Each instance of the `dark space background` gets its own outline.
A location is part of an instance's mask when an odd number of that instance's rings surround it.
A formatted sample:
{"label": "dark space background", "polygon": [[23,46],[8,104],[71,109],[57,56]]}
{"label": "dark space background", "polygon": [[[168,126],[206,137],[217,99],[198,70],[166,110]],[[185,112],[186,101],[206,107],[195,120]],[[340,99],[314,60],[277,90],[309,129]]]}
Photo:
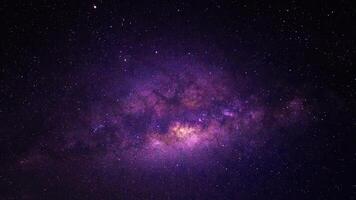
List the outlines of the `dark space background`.
{"label": "dark space background", "polygon": [[[0,3],[1,23],[0,148],[0,199],[288,199],[356,199],[355,162],[355,115],[356,75],[354,71],[354,63],[356,40],[356,10],[351,1],[188,1],[6,1]],[[150,63],[159,63],[182,58],[189,61],[198,60],[212,66],[224,66],[231,75],[241,74],[248,79],[246,85],[240,85],[244,94],[254,93],[260,88],[266,88],[272,93],[262,101],[277,102],[297,94],[306,100],[307,111],[301,121],[293,125],[264,129],[268,134],[264,136],[265,146],[245,154],[238,161],[230,154],[223,155],[218,164],[195,168],[183,167],[179,171],[162,172],[158,170],[146,171],[138,169],[132,164],[118,164],[118,170],[112,167],[101,167],[93,164],[100,156],[96,148],[85,150],[79,148],[79,153],[62,151],[57,136],[66,136],[67,132],[85,126],[88,110],[99,107],[94,102],[110,107],[114,91],[109,87],[121,80],[128,80],[137,72],[144,74],[151,73]],[[233,144],[235,150],[244,144]],[[265,108],[270,104],[261,103]]]}

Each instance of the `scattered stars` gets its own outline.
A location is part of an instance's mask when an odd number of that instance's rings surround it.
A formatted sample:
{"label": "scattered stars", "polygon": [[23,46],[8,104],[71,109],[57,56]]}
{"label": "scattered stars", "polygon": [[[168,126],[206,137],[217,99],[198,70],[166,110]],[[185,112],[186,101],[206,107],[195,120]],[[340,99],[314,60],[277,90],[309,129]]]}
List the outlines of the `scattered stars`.
{"label": "scattered stars", "polygon": [[355,76],[352,72],[355,41],[352,29],[355,20],[351,7],[344,1],[319,4],[304,4],[296,1],[280,3],[276,2],[262,3],[217,0],[198,3],[185,1],[168,2],[112,1],[95,0],[87,3],[39,1],[7,2],[4,6],[3,41],[1,92],[1,162],[2,198],[7,199],[114,199],[285,199],[292,196],[298,199],[321,199],[346,196],[343,175],[351,173],[349,153],[352,142],[348,137],[354,130],[353,104],[355,95]]}

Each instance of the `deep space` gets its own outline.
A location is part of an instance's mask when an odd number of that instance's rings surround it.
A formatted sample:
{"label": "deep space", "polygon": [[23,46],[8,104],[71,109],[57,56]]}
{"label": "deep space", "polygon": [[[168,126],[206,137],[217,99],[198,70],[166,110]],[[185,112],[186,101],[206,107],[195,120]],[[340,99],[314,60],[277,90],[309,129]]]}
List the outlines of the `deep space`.
{"label": "deep space", "polygon": [[356,75],[354,68],[356,53],[356,10],[351,1],[164,1],[32,1],[5,1],[0,4],[1,21],[0,152],[0,199],[141,199],[191,200],[304,199],[356,199],[356,153],[355,148]]}

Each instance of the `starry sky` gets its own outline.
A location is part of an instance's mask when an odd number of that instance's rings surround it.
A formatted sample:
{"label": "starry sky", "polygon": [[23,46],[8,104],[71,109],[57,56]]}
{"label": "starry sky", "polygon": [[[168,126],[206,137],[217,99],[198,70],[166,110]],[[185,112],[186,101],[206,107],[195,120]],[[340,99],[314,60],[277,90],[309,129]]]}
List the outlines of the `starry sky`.
{"label": "starry sky", "polygon": [[356,199],[356,182],[352,176],[356,159],[355,143],[356,75],[353,71],[356,41],[355,11],[351,1],[189,1],[116,1],[95,0],[91,1],[4,1],[0,6],[2,21],[0,99],[0,199],[222,199]]}

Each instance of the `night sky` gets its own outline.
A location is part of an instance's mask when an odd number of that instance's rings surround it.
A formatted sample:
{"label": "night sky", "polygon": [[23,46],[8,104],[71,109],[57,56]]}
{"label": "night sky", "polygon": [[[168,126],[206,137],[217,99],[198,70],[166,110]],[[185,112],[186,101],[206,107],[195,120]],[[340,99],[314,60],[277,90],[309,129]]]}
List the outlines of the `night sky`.
{"label": "night sky", "polygon": [[271,2],[233,1],[71,1],[5,1],[0,4],[1,27],[0,144],[0,199],[171,199],[212,199],[216,200],[275,199],[356,199],[355,163],[356,159],[355,143],[356,75],[353,70],[356,56],[356,11],[351,1],[275,1]]}

